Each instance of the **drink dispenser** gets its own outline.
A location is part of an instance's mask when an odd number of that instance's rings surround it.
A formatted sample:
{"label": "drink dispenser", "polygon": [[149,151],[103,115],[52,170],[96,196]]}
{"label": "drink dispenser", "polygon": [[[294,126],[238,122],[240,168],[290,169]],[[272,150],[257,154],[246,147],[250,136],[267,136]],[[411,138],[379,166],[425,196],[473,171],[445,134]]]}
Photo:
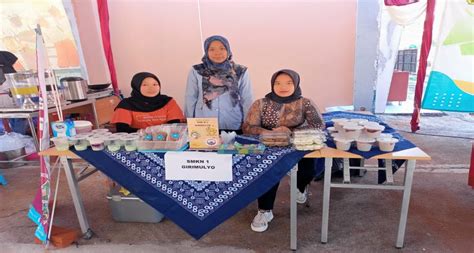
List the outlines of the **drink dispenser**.
{"label": "drink dispenser", "polygon": [[5,75],[11,86],[10,90],[12,95],[15,99],[16,104],[23,109],[38,109],[39,94],[37,77],[35,72],[30,70],[16,73],[11,73]]}

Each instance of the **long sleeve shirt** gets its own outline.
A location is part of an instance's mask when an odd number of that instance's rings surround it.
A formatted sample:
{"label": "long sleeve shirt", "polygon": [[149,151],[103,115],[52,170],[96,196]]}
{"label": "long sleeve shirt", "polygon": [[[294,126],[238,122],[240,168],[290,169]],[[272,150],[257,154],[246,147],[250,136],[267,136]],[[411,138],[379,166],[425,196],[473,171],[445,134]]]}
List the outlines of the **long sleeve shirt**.
{"label": "long sleeve shirt", "polygon": [[267,98],[257,100],[253,103],[246,118],[246,120],[243,126],[243,132],[246,134],[258,135],[265,130],[271,130],[283,126],[287,127],[291,130],[295,129],[310,128],[316,128],[323,129],[325,126],[322,116],[317,107],[310,99],[305,98],[301,98],[293,102],[284,104],[282,103],[278,103]]}
{"label": "long sleeve shirt", "polygon": [[202,77],[193,67],[188,75],[186,92],[185,95],[185,116],[189,118],[208,118],[213,117],[218,118],[219,125],[219,129],[237,130],[241,129],[244,120],[253,101],[253,98],[250,79],[248,71],[245,71],[238,82],[238,87],[240,102],[237,106],[234,107],[229,92],[226,92],[213,99],[211,109],[205,104],[203,98]]}

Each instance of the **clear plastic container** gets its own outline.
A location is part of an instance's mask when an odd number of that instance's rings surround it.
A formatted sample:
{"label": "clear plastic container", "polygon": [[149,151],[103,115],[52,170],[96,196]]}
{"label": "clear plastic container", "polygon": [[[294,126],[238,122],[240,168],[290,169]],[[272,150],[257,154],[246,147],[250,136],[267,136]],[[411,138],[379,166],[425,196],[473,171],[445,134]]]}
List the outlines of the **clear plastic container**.
{"label": "clear plastic container", "polygon": [[124,146],[126,151],[133,151],[137,150],[137,142],[139,137],[137,136],[132,136],[130,135],[124,138]]}
{"label": "clear plastic container", "polygon": [[99,134],[110,133],[109,129],[95,129],[91,131],[93,134]]}
{"label": "clear plastic container", "polygon": [[93,151],[99,151],[104,149],[105,147],[104,141],[103,137],[95,136],[90,136],[88,139],[91,147]]}
{"label": "clear plastic container", "polygon": [[119,136],[116,136],[115,134],[107,137],[106,144],[108,150],[112,152],[116,152],[120,150],[122,141],[119,138]]}
{"label": "clear plastic container", "polygon": [[127,133],[119,132],[121,133],[115,133],[109,136],[112,136],[116,138],[117,139],[120,146],[123,146],[125,143],[124,139],[128,137],[130,135]]}
{"label": "clear plastic container", "polygon": [[38,103],[32,100],[38,98],[39,93],[38,84],[37,73],[31,70],[27,70],[14,73],[5,74],[5,77],[11,85],[10,90],[11,94],[16,100],[17,105],[22,107],[22,109],[38,109]]}
{"label": "clear plastic container", "polygon": [[54,137],[50,139],[52,140],[55,145],[56,149],[59,151],[64,151],[69,149],[69,142],[67,137]]}
{"label": "clear plastic container", "polygon": [[[155,126],[149,127],[144,130],[140,130],[138,134],[140,136],[137,142],[137,149],[140,151],[144,150],[149,151],[155,150],[159,151],[170,150],[179,150],[185,146],[188,141],[187,128],[187,124],[166,124]],[[160,134],[161,134],[161,138],[155,138]]]}
{"label": "clear plastic container", "polygon": [[76,120],[78,121],[74,121],[74,125],[77,134],[86,133],[90,133],[92,130],[92,124],[90,121],[80,120]]}
{"label": "clear plastic container", "polygon": [[68,137],[68,142],[69,146],[74,146],[76,144],[77,140],[75,137],[75,136],[71,137]]}
{"label": "clear plastic container", "polygon": [[78,151],[82,151],[86,150],[89,144],[88,139],[87,141],[88,136],[84,135],[78,135],[71,137],[71,141],[72,139],[74,142],[74,148]]}
{"label": "clear plastic container", "polygon": [[290,137],[289,133],[283,132],[265,132],[260,135],[260,140],[264,145],[271,146],[286,146],[290,145]]}

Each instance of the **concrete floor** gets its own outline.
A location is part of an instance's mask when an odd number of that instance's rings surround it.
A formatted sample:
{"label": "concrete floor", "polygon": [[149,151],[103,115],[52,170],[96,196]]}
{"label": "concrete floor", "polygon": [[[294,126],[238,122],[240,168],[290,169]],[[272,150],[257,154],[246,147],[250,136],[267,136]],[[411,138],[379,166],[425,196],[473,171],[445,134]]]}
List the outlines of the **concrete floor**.
{"label": "concrete floor", "polygon": [[[433,160],[418,162],[415,174],[405,240],[405,246],[401,251],[394,247],[398,225],[402,192],[342,189],[333,189],[331,193],[329,240],[327,244],[319,243],[320,235],[323,182],[315,182],[311,185],[310,207],[298,206],[298,251],[307,252],[474,252],[474,191],[467,184],[472,139],[466,138],[474,129],[469,115],[462,120],[455,115],[445,115],[441,117],[422,117],[423,134],[401,133],[432,156]],[[289,183],[283,182],[278,193],[274,219],[265,233],[255,233],[250,230],[250,222],[256,212],[256,202],[250,205],[197,241],[191,237],[169,220],[157,224],[117,223],[113,221],[105,198],[106,190],[103,176],[97,173],[79,184],[90,224],[96,235],[92,240],[80,240],[78,245],[58,250],[62,252],[245,252],[289,252]],[[0,171],[8,181],[8,186],[0,186],[0,252],[43,252],[43,246],[33,244],[34,224],[26,217],[29,205],[37,188],[39,172],[37,167],[24,167]],[[79,228],[71,197],[63,173],[60,182],[59,198],[54,224],[67,227]],[[390,124],[403,130],[407,118],[403,116],[381,116]],[[355,178],[355,181],[375,182],[376,174],[369,174],[362,178]],[[450,137],[432,136],[430,132],[449,133]],[[403,170],[395,174],[395,181],[401,182]],[[456,124],[447,124],[457,119]]]}

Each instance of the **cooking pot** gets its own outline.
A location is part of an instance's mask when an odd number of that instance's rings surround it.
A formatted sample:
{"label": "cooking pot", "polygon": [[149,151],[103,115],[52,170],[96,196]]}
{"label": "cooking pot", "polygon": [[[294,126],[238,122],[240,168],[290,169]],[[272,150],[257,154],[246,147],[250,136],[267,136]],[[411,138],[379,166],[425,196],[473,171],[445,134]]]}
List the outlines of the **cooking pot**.
{"label": "cooking pot", "polygon": [[87,96],[88,86],[87,81],[80,77],[65,77],[60,79],[61,86],[63,87],[65,99],[69,101],[82,101],[87,100]]}

